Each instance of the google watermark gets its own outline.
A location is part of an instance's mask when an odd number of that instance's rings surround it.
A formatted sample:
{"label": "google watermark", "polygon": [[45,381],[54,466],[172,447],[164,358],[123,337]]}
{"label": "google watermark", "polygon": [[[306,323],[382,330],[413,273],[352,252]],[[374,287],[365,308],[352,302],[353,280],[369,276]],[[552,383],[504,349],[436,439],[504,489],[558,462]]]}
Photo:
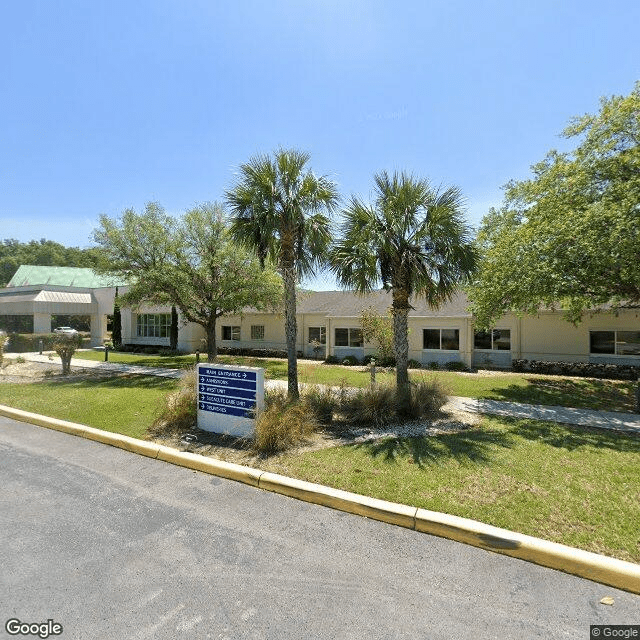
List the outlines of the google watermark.
{"label": "google watermark", "polygon": [[640,639],[640,625],[590,625],[590,639],[613,638],[622,639]]}
{"label": "google watermark", "polygon": [[16,618],[7,620],[5,624],[5,629],[8,634],[12,636],[35,636],[44,639],[54,636],[61,635],[63,631],[63,626],[52,619],[42,622],[23,622]]}

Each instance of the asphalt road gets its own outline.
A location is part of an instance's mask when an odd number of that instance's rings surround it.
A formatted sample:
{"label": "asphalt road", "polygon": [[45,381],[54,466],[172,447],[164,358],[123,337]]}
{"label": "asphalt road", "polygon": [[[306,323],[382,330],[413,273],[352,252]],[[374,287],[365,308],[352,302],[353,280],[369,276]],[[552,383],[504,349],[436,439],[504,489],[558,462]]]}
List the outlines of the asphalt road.
{"label": "asphalt road", "polygon": [[[63,626],[63,639],[265,638],[326,639],[424,638],[429,639],[588,639],[590,624],[640,624],[640,597],[538,566],[435,537],[317,506],[143,457],[94,442],[0,417],[0,637],[12,637],[5,630],[5,621],[13,617],[25,622],[55,621]],[[603,596],[614,596],[614,606],[598,603]]]}

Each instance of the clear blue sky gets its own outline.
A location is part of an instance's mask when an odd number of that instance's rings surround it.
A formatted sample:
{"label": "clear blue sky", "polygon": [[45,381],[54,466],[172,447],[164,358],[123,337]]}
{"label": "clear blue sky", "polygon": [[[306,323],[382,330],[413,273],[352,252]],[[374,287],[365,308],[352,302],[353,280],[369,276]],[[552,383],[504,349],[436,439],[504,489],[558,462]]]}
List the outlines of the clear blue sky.
{"label": "clear blue sky", "polygon": [[[114,217],[130,206],[140,211],[148,200],[158,200],[170,213],[179,214],[196,203],[221,199],[238,166],[254,154],[292,146],[310,152],[313,171],[332,176],[344,197],[370,194],[374,172],[406,170],[439,184],[457,184],[468,199],[468,220],[476,226],[490,206],[500,204],[504,182],[528,176],[530,166],[552,148],[567,148],[558,135],[571,116],[597,111],[600,95],[629,94],[640,75],[640,0],[379,1],[375,0],[197,0],[21,1],[3,3],[0,19],[0,239],[51,239],[69,246],[91,246],[90,235],[101,212]],[[311,285],[332,289],[332,280],[320,278]]]}

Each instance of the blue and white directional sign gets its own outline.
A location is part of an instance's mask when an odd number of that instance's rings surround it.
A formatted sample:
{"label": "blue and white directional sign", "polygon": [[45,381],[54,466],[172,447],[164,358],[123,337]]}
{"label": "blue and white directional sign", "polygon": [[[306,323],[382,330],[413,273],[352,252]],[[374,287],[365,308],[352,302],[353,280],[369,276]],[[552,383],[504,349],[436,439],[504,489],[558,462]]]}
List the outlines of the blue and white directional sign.
{"label": "blue and white directional sign", "polygon": [[198,390],[197,398],[198,406],[198,427],[204,430],[240,436],[251,435],[254,429],[256,412],[264,407],[264,369],[212,364],[197,364]]}

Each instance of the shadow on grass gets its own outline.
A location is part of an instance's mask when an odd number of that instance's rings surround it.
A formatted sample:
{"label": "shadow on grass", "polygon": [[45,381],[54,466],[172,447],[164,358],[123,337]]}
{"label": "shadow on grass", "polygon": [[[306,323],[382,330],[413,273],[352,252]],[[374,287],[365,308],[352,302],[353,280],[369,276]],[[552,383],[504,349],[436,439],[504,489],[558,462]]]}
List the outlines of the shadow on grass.
{"label": "shadow on grass", "polygon": [[390,438],[370,443],[350,445],[354,448],[362,450],[375,458],[380,457],[386,462],[395,463],[402,458],[409,458],[420,468],[453,460],[463,464],[489,464],[493,458],[493,451],[497,448],[511,448],[514,444],[514,440],[508,432],[479,429],[473,429],[450,434],[444,434],[436,436],[426,436],[411,438]]}
{"label": "shadow on grass", "polygon": [[640,453],[640,437],[615,431],[580,426],[560,425],[552,423],[505,418],[501,418],[502,423],[511,424],[510,433],[517,437],[532,441],[541,442],[550,446],[571,451],[586,447],[599,448],[620,452]]}
{"label": "shadow on grass", "polygon": [[571,407],[633,412],[635,400],[633,391],[635,383],[627,381],[615,381],[586,379],[526,378],[528,386],[524,387],[515,385],[511,385],[507,387],[491,389],[493,399],[528,403],[533,404],[556,405]]}

